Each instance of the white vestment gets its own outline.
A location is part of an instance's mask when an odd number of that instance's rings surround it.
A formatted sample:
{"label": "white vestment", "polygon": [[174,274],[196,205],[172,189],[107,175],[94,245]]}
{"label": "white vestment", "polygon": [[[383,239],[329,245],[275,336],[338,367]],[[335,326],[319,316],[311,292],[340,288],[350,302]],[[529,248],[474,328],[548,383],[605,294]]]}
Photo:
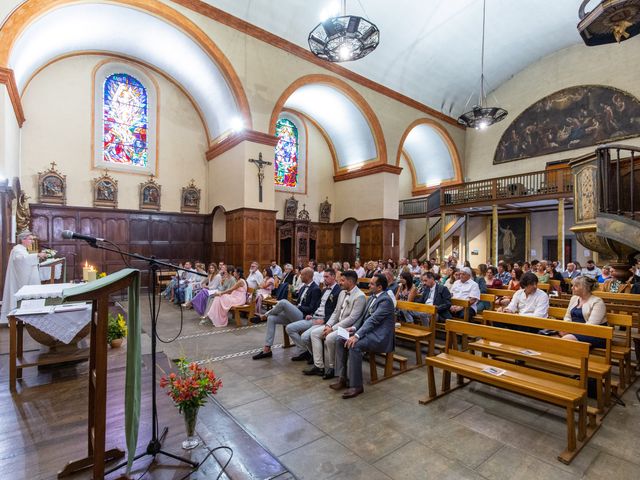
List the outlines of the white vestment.
{"label": "white vestment", "polygon": [[18,244],[12,250],[8,261],[4,287],[2,306],[0,317],[0,323],[8,323],[7,316],[11,311],[17,307],[17,301],[15,296],[19,289],[25,285],[40,284],[38,268],[39,259],[37,253],[30,254],[24,245]]}

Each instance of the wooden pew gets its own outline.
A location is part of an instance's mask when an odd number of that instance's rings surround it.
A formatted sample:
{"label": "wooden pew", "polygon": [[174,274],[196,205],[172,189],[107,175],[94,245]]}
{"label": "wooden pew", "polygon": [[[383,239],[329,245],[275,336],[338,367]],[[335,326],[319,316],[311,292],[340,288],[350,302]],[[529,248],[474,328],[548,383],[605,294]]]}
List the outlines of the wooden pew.
{"label": "wooden pew", "polygon": [[[532,327],[540,330],[544,329],[562,331],[569,333],[582,334],[605,339],[606,345],[603,356],[598,354],[598,358],[590,357],[588,376],[595,379],[598,385],[597,394],[597,413],[604,413],[605,409],[610,403],[611,379],[611,349],[613,334],[613,327],[583,324],[516,314],[496,312],[487,312],[482,316],[488,325],[497,322],[504,324]],[[487,354],[505,356],[538,367],[552,370],[564,374],[573,372],[578,367],[574,359],[570,359],[562,355],[552,355],[539,352],[541,355],[528,355],[523,353],[521,348],[503,344],[499,345],[489,342],[485,338],[469,344],[470,349],[480,351]]]}
{"label": "wooden pew", "polygon": [[240,315],[243,312],[247,314],[247,318],[251,318],[255,313],[255,292],[253,288],[247,288],[247,294],[251,296],[249,302],[242,305],[232,307],[229,311],[232,311],[234,315],[234,320],[237,327],[241,327],[242,323]]}
{"label": "wooden pew", "polygon": [[[631,331],[632,319],[630,315],[625,314],[607,313],[607,325],[614,328],[614,335],[611,347],[611,358],[613,364],[617,364],[619,371],[619,383],[613,382],[614,388],[618,388],[620,393],[630,384],[632,374],[631,361]],[[563,319],[567,308],[553,307],[549,307],[548,314],[550,318]],[[593,349],[592,353],[603,355],[602,349]]]}
{"label": "wooden pew", "polygon": [[[426,361],[428,369],[428,396],[419,402],[426,404],[454,390],[451,386],[451,373],[458,375],[458,387],[464,386],[463,377],[566,408],[567,447],[557,458],[564,463],[569,464],[580,450],[593,435],[597,428],[587,424],[587,379],[589,352],[589,344],[555,338],[451,320],[446,323],[447,336],[446,351],[434,357],[427,357]],[[546,372],[498,360],[481,357],[456,349],[458,335],[483,338],[489,341],[571,358],[579,365],[575,372],[577,379]],[[443,369],[441,393],[436,392],[434,368]],[[506,371],[501,376],[485,372],[488,368],[500,369]],[[577,437],[574,414],[578,410]]]}
{"label": "wooden pew", "polygon": [[432,315],[428,326],[412,323],[401,322],[401,326],[396,328],[395,332],[396,338],[414,342],[415,346],[416,366],[423,366],[423,361],[421,349],[423,342],[427,344],[428,350],[427,356],[434,356],[435,340],[435,332],[437,320],[437,308],[432,305],[428,305],[421,303],[402,301],[398,301],[397,309],[402,310],[422,313]]}
{"label": "wooden pew", "polygon": [[[410,370],[407,367],[408,362],[407,358],[393,352],[386,353],[374,352],[368,352],[371,379],[370,383],[374,384]],[[382,379],[378,378],[376,356],[380,356],[384,358],[384,373]],[[393,368],[394,361],[399,363],[399,371],[394,373]]]}
{"label": "wooden pew", "polygon": [[[636,367],[640,366],[638,361],[640,358],[640,306],[636,305],[617,303],[625,300],[623,297],[613,302],[607,298],[604,298],[607,313],[616,313],[631,316],[632,322],[630,329],[630,336],[633,341],[636,355]],[[570,296],[564,295],[559,298],[550,297],[550,305],[566,309],[568,307]],[[621,382],[624,380],[623,388],[627,386],[627,382],[632,382],[631,376],[636,374],[631,362],[627,368],[628,374],[621,378]],[[599,296],[603,294],[612,295],[635,296],[632,294],[613,294],[606,292],[593,292]],[[616,354],[613,359],[617,359]]]}

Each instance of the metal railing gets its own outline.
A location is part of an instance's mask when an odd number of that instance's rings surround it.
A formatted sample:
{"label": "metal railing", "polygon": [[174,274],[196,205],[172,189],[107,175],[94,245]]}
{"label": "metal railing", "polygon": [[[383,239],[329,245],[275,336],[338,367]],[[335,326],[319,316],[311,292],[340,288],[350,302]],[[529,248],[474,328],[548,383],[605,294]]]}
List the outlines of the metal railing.
{"label": "metal railing", "polygon": [[555,169],[488,179],[470,182],[455,186],[442,188],[442,207],[474,203],[489,203],[502,200],[527,200],[545,196],[569,196],[573,194],[573,177],[569,168]]}
{"label": "metal railing", "polygon": [[640,148],[616,144],[599,146],[596,150],[599,178],[599,182],[600,212],[625,216],[633,218],[640,216],[640,212],[636,213],[636,208],[640,206]]}

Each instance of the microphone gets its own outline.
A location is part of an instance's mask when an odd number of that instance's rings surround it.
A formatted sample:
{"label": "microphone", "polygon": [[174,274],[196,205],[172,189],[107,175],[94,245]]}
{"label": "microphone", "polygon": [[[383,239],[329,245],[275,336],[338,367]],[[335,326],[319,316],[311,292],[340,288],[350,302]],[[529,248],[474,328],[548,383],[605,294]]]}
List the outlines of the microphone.
{"label": "microphone", "polygon": [[60,236],[64,239],[73,239],[84,240],[89,243],[94,244],[97,242],[104,242],[104,239],[96,237],[81,234],[68,230],[64,230]]}

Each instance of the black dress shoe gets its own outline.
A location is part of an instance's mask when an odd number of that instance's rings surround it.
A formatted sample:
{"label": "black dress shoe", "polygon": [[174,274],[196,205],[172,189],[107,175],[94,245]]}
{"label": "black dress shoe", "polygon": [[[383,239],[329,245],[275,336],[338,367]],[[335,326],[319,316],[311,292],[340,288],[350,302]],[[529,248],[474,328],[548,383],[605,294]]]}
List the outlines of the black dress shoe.
{"label": "black dress shoe", "polygon": [[266,316],[260,315],[255,315],[249,319],[251,323],[256,324],[262,323],[262,322],[266,321]]}
{"label": "black dress shoe", "polygon": [[303,374],[310,376],[314,375],[319,376],[323,376],[324,374],[324,370],[320,368],[319,368],[314,365],[313,367],[309,369],[303,370]]}
{"label": "black dress shoe", "polygon": [[264,358],[268,358],[272,357],[272,353],[271,351],[265,352],[266,351],[262,351],[252,357],[254,361],[255,360],[256,360]]}
{"label": "black dress shoe", "polygon": [[307,351],[304,352],[291,358],[291,361],[306,361],[312,358],[310,353]]}
{"label": "black dress shoe", "polygon": [[359,395],[364,392],[364,391],[363,387],[357,387],[353,388],[349,388],[346,392],[343,393],[342,398],[344,399],[348,399],[353,398]]}
{"label": "black dress shoe", "polygon": [[323,376],[323,380],[327,380],[335,378],[335,370],[332,368],[328,368],[330,369],[327,369]]}

